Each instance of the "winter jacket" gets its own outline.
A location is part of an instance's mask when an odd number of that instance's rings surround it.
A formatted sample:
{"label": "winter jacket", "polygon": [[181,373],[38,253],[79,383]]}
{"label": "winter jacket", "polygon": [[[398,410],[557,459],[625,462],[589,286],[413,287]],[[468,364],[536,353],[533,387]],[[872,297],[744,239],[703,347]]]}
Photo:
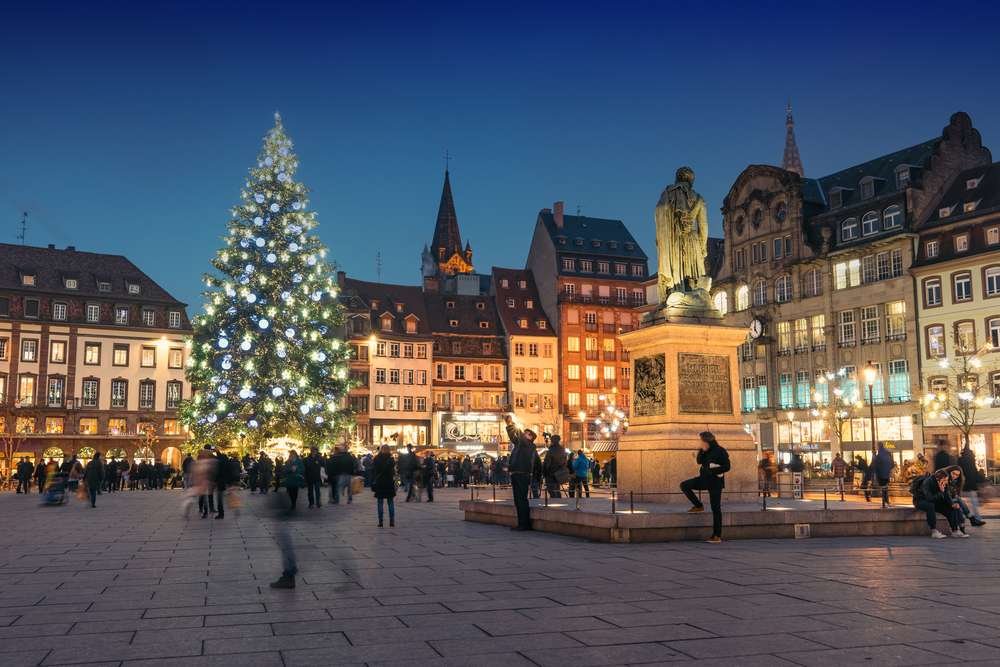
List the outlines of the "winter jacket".
{"label": "winter jacket", "polygon": [[104,466],[100,459],[95,458],[88,462],[84,472],[84,480],[88,487],[95,488],[99,488],[103,481],[104,477]]}
{"label": "winter jacket", "polygon": [[707,450],[699,450],[697,456],[697,462],[700,466],[699,478],[713,482],[719,481],[724,489],[725,484],[724,479],[724,474],[730,471],[731,465],[727,450],[716,443],[710,445]]}
{"label": "winter jacket", "polygon": [[373,473],[372,480],[372,488],[376,498],[392,498],[396,496],[395,475],[395,464],[391,455],[379,453],[373,460],[372,469]]}
{"label": "winter jacket", "polygon": [[509,470],[511,474],[531,474],[533,470],[535,448],[534,443],[524,436],[523,432],[515,428],[512,424],[507,424],[507,431],[511,446],[511,453],[509,459]]}
{"label": "winter jacket", "polygon": [[844,478],[848,467],[846,461],[843,460],[843,458],[835,458],[832,463],[832,471],[834,478],[840,479]]}
{"label": "winter jacket", "polygon": [[327,471],[328,477],[333,477],[342,474],[353,474],[356,469],[356,458],[347,451],[336,453],[329,458],[327,464]]}
{"label": "winter jacket", "polygon": [[322,459],[317,455],[311,454],[304,459],[304,472],[305,482],[313,484],[321,482]]}
{"label": "winter jacket", "polygon": [[573,471],[577,478],[586,479],[590,470],[590,462],[585,455],[578,454],[573,463]]}
{"label": "winter jacket", "polygon": [[919,486],[918,491],[913,497],[913,503],[915,507],[921,500],[930,502],[937,506],[946,506],[950,507],[954,501],[950,495],[947,484],[942,491],[933,475],[928,475]]}
{"label": "winter jacket", "polygon": [[871,464],[871,468],[874,475],[877,479],[886,480],[890,478],[892,471],[896,465],[889,451],[880,445]]}
{"label": "winter jacket", "polygon": [[947,467],[952,464],[952,458],[948,451],[943,448],[935,453],[933,460],[933,470],[936,471]]}
{"label": "winter jacket", "polygon": [[974,453],[969,449],[964,449],[959,459],[958,464],[961,468],[964,478],[964,491],[977,491],[979,486],[980,478],[980,473],[976,466]]}
{"label": "winter jacket", "polygon": [[281,477],[281,484],[287,488],[303,488],[305,485],[305,467],[302,459],[297,457],[294,461],[290,460],[284,464]]}

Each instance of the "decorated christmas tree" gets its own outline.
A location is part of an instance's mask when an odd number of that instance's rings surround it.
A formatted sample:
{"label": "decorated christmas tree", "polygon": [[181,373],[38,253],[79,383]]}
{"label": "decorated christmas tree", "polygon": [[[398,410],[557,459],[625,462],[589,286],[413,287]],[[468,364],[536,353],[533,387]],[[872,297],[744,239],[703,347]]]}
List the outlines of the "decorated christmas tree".
{"label": "decorated christmas tree", "polygon": [[348,388],[348,347],[338,335],[343,319],[332,268],[326,261],[327,250],[315,235],[316,214],[308,209],[307,189],[293,178],[299,163],[277,113],[274,126],[265,137],[263,148],[241,193],[241,203],[233,209],[224,244],[211,262],[216,271],[205,275],[205,313],[195,318],[187,371],[193,395],[182,407],[182,415],[196,444],[225,444],[235,439],[258,446],[275,437],[290,436],[314,446],[338,438],[349,417],[341,403]]}

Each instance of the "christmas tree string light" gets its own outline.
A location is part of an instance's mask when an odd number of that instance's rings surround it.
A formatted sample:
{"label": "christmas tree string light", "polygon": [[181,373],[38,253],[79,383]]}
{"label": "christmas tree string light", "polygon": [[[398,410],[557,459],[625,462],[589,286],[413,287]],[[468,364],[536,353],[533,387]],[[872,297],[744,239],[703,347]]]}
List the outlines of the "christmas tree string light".
{"label": "christmas tree string light", "polygon": [[299,163],[277,113],[274,126],[265,137],[263,147],[241,191],[240,204],[233,208],[224,243],[211,262],[215,272],[205,276],[204,313],[194,319],[187,373],[194,395],[182,405],[181,415],[196,444],[224,444],[236,438],[260,445],[277,436],[294,436],[308,445],[328,443],[340,435],[351,417],[340,405],[349,387],[348,370],[350,347],[337,337],[344,320],[333,269],[325,260],[327,251],[314,232],[317,225],[315,213],[308,209],[307,188],[293,178]]}

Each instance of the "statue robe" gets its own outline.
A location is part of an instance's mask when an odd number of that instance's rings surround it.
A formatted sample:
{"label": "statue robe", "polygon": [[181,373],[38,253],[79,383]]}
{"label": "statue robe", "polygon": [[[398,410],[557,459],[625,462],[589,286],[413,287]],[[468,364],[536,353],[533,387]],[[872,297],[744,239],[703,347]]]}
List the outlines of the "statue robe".
{"label": "statue robe", "polygon": [[706,205],[703,198],[686,183],[677,183],[665,189],[655,210],[656,241],[658,253],[658,279],[661,304],[665,304],[670,291],[675,287],[683,287],[684,280],[690,278],[692,283],[705,274],[705,259],[707,255],[708,226]]}

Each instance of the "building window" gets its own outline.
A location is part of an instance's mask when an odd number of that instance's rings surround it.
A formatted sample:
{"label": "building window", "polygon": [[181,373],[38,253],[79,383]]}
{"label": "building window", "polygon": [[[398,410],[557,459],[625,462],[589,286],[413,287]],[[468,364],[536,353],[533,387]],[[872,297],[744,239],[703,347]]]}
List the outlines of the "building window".
{"label": "building window", "polygon": [[963,253],[967,251],[969,242],[969,237],[967,233],[961,234],[954,237],[955,253]]}
{"label": "building window", "polygon": [[173,369],[179,369],[183,367],[183,350],[181,349],[173,348],[168,351],[168,368]]}
{"label": "building window", "polygon": [[21,362],[34,362],[38,361],[38,341],[33,339],[22,339],[21,344]]}
{"label": "building window", "polygon": [[794,344],[796,352],[803,352],[809,350],[809,323],[807,318],[797,318],[794,323]]}
{"label": "building window", "polygon": [[101,344],[94,342],[86,342],[85,346],[84,365],[98,365],[101,363],[100,358],[101,354]]}
{"label": "building window", "polygon": [[95,323],[99,322],[100,316],[100,307],[96,304],[87,304],[86,309],[86,321],[90,323]]}
{"label": "building window", "polygon": [[874,211],[870,211],[862,217],[862,235],[867,236],[876,233],[878,231],[878,226],[879,218],[878,213]]}
{"label": "building window", "polygon": [[843,221],[841,225],[841,240],[846,241],[855,240],[858,236],[858,222],[856,218],[851,217]]}
{"label": "building window", "polygon": [[155,385],[154,381],[144,380],[139,382],[139,409],[154,409],[155,391]]}
{"label": "building window", "polygon": [[580,366],[576,364],[567,365],[567,378],[571,380],[580,380]]}
{"label": "building window", "polygon": [[66,353],[66,341],[56,341],[54,340],[50,342],[50,346],[49,363],[65,363]]}
{"label": "building window", "polygon": [[632,276],[642,278],[645,274],[645,267],[640,264],[632,264]]}
{"label": "building window", "polygon": [[973,354],[976,350],[976,342],[974,322],[970,320],[956,322],[954,326],[954,337],[957,354]]}
{"label": "building window", "polygon": [[834,285],[837,290],[858,286],[861,282],[861,261],[858,259],[852,259],[848,261],[837,263],[834,267]]}
{"label": "building window", "polygon": [[785,275],[778,278],[775,287],[775,299],[776,303],[784,303],[792,300],[792,286],[790,276]]}
{"label": "building window", "polygon": [[746,285],[742,285],[736,289],[735,308],[736,311],[742,311],[749,308],[749,289]]}
{"label": "building window", "polygon": [[776,237],[778,238],[773,239],[773,246],[772,255],[775,260],[782,258],[783,244],[781,237]]}
{"label": "building window", "polygon": [[961,273],[959,274],[953,274],[952,278],[953,284],[953,297],[955,302],[962,302],[971,300],[972,296],[971,274],[967,273]]}
{"label": "building window", "polygon": [[870,178],[865,178],[859,184],[861,199],[871,199],[874,195],[874,179]]}
{"label": "building window", "polygon": [[856,341],[856,323],[855,314],[853,310],[840,311],[839,318],[839,344],[848,346],[853,345]]}
{"label": "building window", "polygon": [[880,320],[877,305],[862,307],[861,312],[862,334],[862,343],[876,343],[880,341],[879,324]]}
{"label": "building window", "polygon": [[386,381],[386,369],[382,368],[375,368],[375,384],[384,384]]}
{"label": "building window", "polygon": [[38,299],[24,299],[24,317],[35,319],[39,317],[39,303]]}
{"label": "building window", "polygon": [[897,168],[895,176],[896,178],[896,184],[897,190],[902,190],[909,186],[910,180],[910,168],[907,166],[901,166]]}
{"label": "building window", "polygon": [[121,379],[113,379],[111,385],[111,408],[125,408],[127,401],[127,380]]}
{"label": "building window", "polygon": [[889,373],[889,398],[890,402],[904,402],[910,400],[910,390],[908,368],[907,360],[904,359],[890,360],[888,365]]}
{"label": "building window", "polygon": [[155,347],[142,346],[141,350],[140,361],[140,366],[146,368],[154,368],[156,365],[156,351]]}
{"label": "building window", "polygon": [[62,302],[53,302],[52,313],[53,320],[60,321],[65,321],[67,318],[67,304]]}
{"label": "building window", "polygon": [[754,376],[750,376],[742,378],[742,410],[745,412],[750,412],[756,409],[755,401],[754,380]]}
{"label": "building window", "polygon": [[781,373],[779,376],[779,407],[783,409],[794,407],[792,379],[791,373]]}
{"label": "building window", "polygon": [[942,305],[941,282],[940,278],[925,279],[923,285],[925,307],[934,307]]}
{"label": "building window", "polygon": [[995,350],[1000,349],[1000,317],[995,317],[987,320],[986,324],[991,347]]}
{"label": "building window", "polygon": [[47,404],[50,407],[61,407],[64,400],[64,379],[61,377],[50,377],[48,381]]}
{"label": "building window", "polygon": [[936,324],[928,326],[926,330],[927,344],[927,351],[928,357],[937,358],[946,356],[946,350],[943,325]]}
{"label": "building window", "polygon": [[5,317],[10,317],[10,301],[9,297],[0,297],[0,316]]}
{"label": "building window", "polygon": [[762,306],[767,304],[767,287],[764,280],[759,280],[754,284],[753,301],[754,306]]}
{"label": "building window", "polygon": [[926,242],[925,247],[925,254],[927,258],[934,258],[938,257],[939,253],[939,242],[935,240],[931,240]]}
{"label": "building window", "polygon": [[112,366],[128,366],[129,362],[129,344],[114,344],[113,351]]}
{"label": "building window", "polygon": [[826,344],[825,329],[825,314],[818,314],[811,317],[811,336],[813,348],[818,350],[825,348]]}
{"label": "building window", "polygon": [[[0,338],[0,360],[5,361],[8,359],[8,352],[9,338]],[[0,401],[1,404],[4,401],[0,400]],[[0,432],[2,432],[1,428]]]}
{"label": "building window", "polygon": [[886,334],[887,340],[900,340],[905,338],[905,301],[901,301],[890,302],[885,305],[886,315]]}
{"label": "building window", "polygon": [[563,270],[571,272],[575,271],[575,260],[571,258],[563,258],[562,262]]}
{"label": "building window", "polygon": [[22,274],[21,279],[21,284],[24,286],[35,286],[36,282],[36,276],[33,274]]}
{"label": "building window", "polygon": [[400,369],[390,368],[389,371],[389,377],[388,375],[389,384],[400,384]]}
{"label": "building window", "polygon": [[17,399],[20,406],[29,406],[34,405],[35,399],[35,383],[36,379],[34,375],[27,374],[23,374],[19,376],[18,392]]}
{"label": "building window", "polygon": [[128,294],[132,295],[136,295],[140,294],[140,284],[132,282],[127,282],[126,285]]}
{"label": "building window", "polygon": [[902,223],[902,208],[898,205],[892,205],[883,210],[883,229],[892,229],[900,227]]}
{"label": "building window", "polygon": [[155,311],[148,309],[142,309],[141,314],[142,322],[144,326],[152,327],[155,326]]}
{"label": "building window", "polygon": [[626,264],[622,263],[615,263],[615,275],[626,275],[627,271]]}
{"label": "building window", "polygon": [[580,260],[580,271],[590,273],[593,269],[593,264],[592,260],[582,259],[584,260]]}
{"label": "building window", "polygon": [[129,308],[126,306],[119,306],[115,308],[115,323],[118,325],[128,325],[129,321]]}
{"label": "building window", "polygon": [[166,409],[175,409],[179,407],[182,399],[182,383],[179,381],[171,381],[166,383]]}
{"label": "building window", "polygon": [[389,342],[389,358],[400,358],[400,343],[396,342]]}
{"label": "building window", "polygon": [[719,290],[713,297],[713,303],[715,307],[721,314],[726,315],[728,312],[728,295],[725,291]]}
{"label": "building window", "polygon": [[807,408],[810,404],[811,395],[809,377],[809,372],[801,370],[796,372],[795,396],[796,406],[800,408]]}
{"label": "building window", "polygon": [[87,378],[82,381],[82,406],[87,407],[96,408],[98,404],[99,379]]}
{"label": "building window", "polygon": [[168,327],[173,328],[181,328],[181,313],[178,311],[168,311]]}
{"label": "building window", "polygon": [[454,367],[454,380],[466,380],[465,371],[465,366],[457,363]]}
{"label": "building window", "polygon": [[991,227],[986,230],[986,243],[991,246],[995,245],[1000,244],[1000,227]]}
{"label": "building window", "polygon": [[803,287],[802,292],[805,297],[811,297],[820,295],[822,291],[821,275],[819,269],[811,269],[804,274],[803,281]]}

